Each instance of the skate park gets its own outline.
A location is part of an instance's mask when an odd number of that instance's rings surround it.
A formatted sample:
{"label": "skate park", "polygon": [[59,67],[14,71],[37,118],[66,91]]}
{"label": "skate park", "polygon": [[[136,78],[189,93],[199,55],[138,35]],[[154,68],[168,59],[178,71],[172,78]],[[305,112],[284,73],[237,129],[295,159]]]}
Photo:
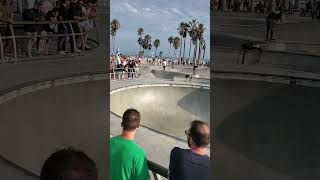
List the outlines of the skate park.
{"label": "skate park", "polygon": [[[216,42],[210,47],[213,55],[213,63],[211,71],[211,81],[213,93],[212,98],[212,113],[214,132],[213,157],[213,179],[263,179],[267,180],[284,179],[292,180],[303,179],[317,179],[319,167],[318,162],[319,156],[315,153],[320,146],[316,128],[319,124],[317,120],[317,112],[319,92],[319,45],[320,40],[316,34],[320,26],[319,21],[295,16],[288,16],[285,22],[277,24],[275,30],[275,41],[269,42],[264,41],[265,31],[264,16],[259,16],[253,13],[249,14],[233,13],[224,12],[214,17],[216,24],[211,23],[212,42]],[[255,49],[247,49],[244,57],[242,45],[249,42],[259,46]]]}

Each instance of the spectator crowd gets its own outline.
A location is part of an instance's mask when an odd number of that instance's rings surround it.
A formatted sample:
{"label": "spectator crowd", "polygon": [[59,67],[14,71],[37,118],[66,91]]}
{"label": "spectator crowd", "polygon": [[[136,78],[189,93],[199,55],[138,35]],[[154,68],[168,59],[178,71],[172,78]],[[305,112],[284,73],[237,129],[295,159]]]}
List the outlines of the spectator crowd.
{"label": "spectator crowd", "polygon": [[[70,46],[70,53],[80,53],[85,49],[90,49],[87,43],[88,34],[93,27],[93,20],[97,14],[96,6],[97,0],[25,0],[17,2],[17,0],[1,0],[0,13],[0,23],[1,21],[0,31],[2,38],[3,46],[6,51],[5,53],[12,53],[12,38],[9,38],[13,35],[11,30],[9,24],[14,24],[17,26],[13,30],[20,30],[18,25],[23,24],[23,36],[25,39],[24,48],[27,57],[32,57],[33,53],[32,49],[36,49],[36,55],[48,55],[48,44],[55,36],[57,40],[56,46],[58,54],[63,55],[67,54],[67,43],[69,40]],[[14,31],[16,38],[20,37]]]}
{"label": "spectator crowd", "polygon": [[[276,11],[280,8],[282,8],[283,9],[285,13],[292,14],[295,12],[299,12],[300,17],[301,16],[308,16],[313,18],[311,19],[320,19],[320,1],[318,0],[312,0],[302,1],[290,0],[286,1],[282,0],[275,0],[274,4]],[[255,1],[247,0],[225,0],[226,2],[225,7],[223,7],[229,11],[233,11],[240,12],[238,11],[251,12],[266,14],[264,13],[270,13],[271,5],[269,0],[253,0]],[[217,10],[222,10],[223,6],[223,0],[211,0],[211,6],[217,6]],[[299,3],[301,4],[296,4]]]}
{"label": "spectator crowd", "polygon": [[110,71],[111,79],[131,79],[139,77],[139,72],[140,60],[137,58],[126,56],[119,54],[118,54],[114,56],[110,56]]}

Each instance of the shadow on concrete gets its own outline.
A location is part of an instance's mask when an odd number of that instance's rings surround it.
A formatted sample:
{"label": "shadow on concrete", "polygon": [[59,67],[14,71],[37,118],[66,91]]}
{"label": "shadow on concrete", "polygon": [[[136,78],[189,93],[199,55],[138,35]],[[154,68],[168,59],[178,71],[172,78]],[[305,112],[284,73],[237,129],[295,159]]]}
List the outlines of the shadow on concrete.
{"label": "shadow on concrete", "polygon": [[319,179],[320,159],[320,136],[319,127],[320,123],[319,118],[320,93],[318,88],[300,87],[288,87],[280,88],[275,93],[253,102],[247,106],[233,113],[224,120],[216,130],[216,137],[230,148],[242,154],[250,160],[255,161],[262,165],[271,168],[275,171],[287,174],[295,179]]}
{"label": "shadow on concrete", "polygon": [[199,117],[200,119],[198,120],[204,120],[208,123],[210,123],[209,118],[210,120],[210,111],[210,107],[209,90],[203,89],[195,89],[195,90],[191,92],[186,95],[180,100],[179,100],[177,104],[186,111],[187,111],[192,114]]}

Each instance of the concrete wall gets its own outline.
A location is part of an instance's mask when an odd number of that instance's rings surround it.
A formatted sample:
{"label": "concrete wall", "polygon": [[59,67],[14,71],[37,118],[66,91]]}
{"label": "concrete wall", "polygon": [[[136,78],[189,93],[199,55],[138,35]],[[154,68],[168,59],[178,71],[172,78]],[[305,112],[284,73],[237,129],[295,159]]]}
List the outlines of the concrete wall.
{"label": "concrete wall", "polygon": [[154,85],[156,86],[136,87],[130,87],[117,92],[113,92],[110,97],[110,107],[111,111],[120,116],[122,116],[124,111],[129,108],[135,108],[141,113],[142,119],[141,123],[149,128],[183,139],[185,138],[184,132],[189,126],[190,122],[197,119],[205,121],[209,123],[210,116],[209,112],[210,108],[209,89],[186,87],[181,87]]}
{"label": "concrete wall", "polygon": [[67,85],[60,86],[38,91],[15,98],[0,105],[0,112],[1,116],[0,127],[0,140],[1,142],[0,155],[21,167],[36,174],[39,174],[45,159],[58,148],[71,146],[85,152],[94,159],[97,165],[99,173],[99,180],[106,180],[106,142],[109,135],[105,132],[108,128],[107,115],[106,107],[105,107],[107,96],[105,80]]}

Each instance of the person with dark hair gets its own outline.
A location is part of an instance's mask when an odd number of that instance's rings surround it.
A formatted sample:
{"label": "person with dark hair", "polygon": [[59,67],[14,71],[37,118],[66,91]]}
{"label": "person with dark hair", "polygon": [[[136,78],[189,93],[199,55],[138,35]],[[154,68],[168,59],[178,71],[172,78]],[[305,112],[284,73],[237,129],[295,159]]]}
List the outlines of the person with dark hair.
{"label": "person with dark hair", "polygon": [[147,161],[145,153],[136,143],[134,140],[136,130],[140,125],[140,118],[141,118],[140,114],[137,110],[133,109],[129,109],[124,112],[122,119],[121,125],[123,129],[120,136],[112,137],[109,142],[110,148],[110,180],[149,180],[150,178],[147,165]]}
{"label": "person with dark hair", "polygon": [[[2,0],[1,4],[0,17],[0,22],[8,24],[5,26],[0,27],[0,33],[2,37],[9,36],[11,36],[11,32],[9,24],[13,23],[15,18],[14,17],[14,10],[9,0]],[[3,40],[2,40],[4,52],[4,56],[7,53],[11,53],[13,48],[12,44],[12,39],[5,39]]]}
{"label": "person with dark hair", "polygon": [[[26,53],[28,57],[32,57],[32,53],[31,55],[33,45],[35,41],[37,41],[37,47],[36,48],[38,52],[39,48],[39,40],[38,42],[36,37],[32,37],[40,34],[45,35],[45,32],[42,32],[42,25],[29,24],[24,26],[24,30],[28,36],[31,36],[28,40],[27,45],[27,49]],[[40,2],[36,2],[34,8],[25,10],[22,15],[24,20],[27,21],[31,21],[38,22],[45,21],[45,17],[43,13],[42,12],[42,8],[43,4]]]}
{"label": "person with dark hair", "polygon": [[97,180],[97,170],[95,162],[83,152],[74,149],[69,148],[65,149],[61,149],[55,152],[48,157],[45,161],[42,167],[40,175],[40,180],[78,180],[82,179],[89,180]]}
{"label": "person with dark hair", "polygon": [[[68,10],[69,16],[69,20],[72,20],[80,22],[81,21],[87,20],[88,18],[83,11],[81,6],[82,6],[80,2],[77,0],[71,0],[69,11]],[[82,44],[81,45],[82,40],[80,35],[76,35],[75,37],[76,47],[75,49],[76,53],[80,53],[82,52],[81,48]],[[72,23],[72,27],[75,33],[80,33],[82,32],[79,26],[78,27],[78,23]]]}
{"label": "person with dark hair", "polygon": [[[70,0],[60,0],[59,3],[60,7],[59,9],[59,13],[58,20],[61,21],[67,21],[69,18],[68,9],[69,11]],[[58,53],[61,55],[65,55],[66,53],[66,40],[67,36],[60,36],[58,39]],[[61,34],[67,34],[71,31],[69,26],[68,25],[63,23],[59,23],[58,26],[58,33]],[[69,38],[71,49],[72,54],[74,50],[74,44],[72,40],[72,38]]]}
{"label": "person with dark hair", "polygon": [[210,130],[207,124],[201,121],[196,120],[191,123],[190,129],[185,131],[187,138],[188,145],[190,149],[182,149],[178,147],[174,147],[170,154],[169,177],[170,180],[197,180],[195,179],[204,180],[210,180],[210,159],[207,153],[207,147],[210,142]]}

